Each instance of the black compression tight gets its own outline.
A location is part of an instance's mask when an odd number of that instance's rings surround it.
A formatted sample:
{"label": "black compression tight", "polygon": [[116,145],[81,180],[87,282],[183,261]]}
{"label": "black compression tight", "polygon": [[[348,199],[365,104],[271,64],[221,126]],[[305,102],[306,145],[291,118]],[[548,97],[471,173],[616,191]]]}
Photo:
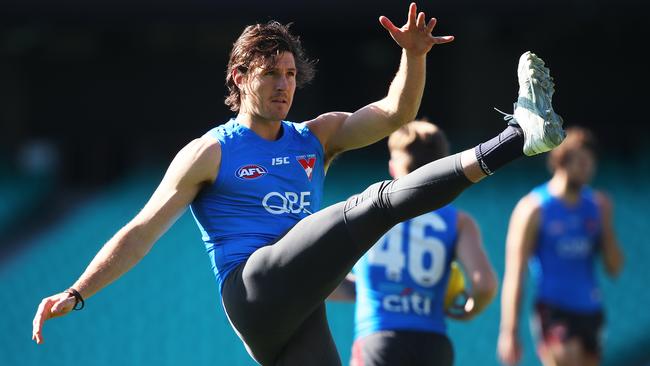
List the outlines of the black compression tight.
{"label": "black compression tight", "polygon": [[273,244],[259,249],[227,277],[222,291],[224,306],[233,326],[245,343],[250,354],[263,365],[340,365],[341,363],[328,327],[324,309],[324,300],[336,287],[357,261],[386,231],[399,222],[439,208],[449,203],[472,184],[463,174],[459,153],[428,164],[397,180],[379,182],[347,200],[326,208],[302,220]]}

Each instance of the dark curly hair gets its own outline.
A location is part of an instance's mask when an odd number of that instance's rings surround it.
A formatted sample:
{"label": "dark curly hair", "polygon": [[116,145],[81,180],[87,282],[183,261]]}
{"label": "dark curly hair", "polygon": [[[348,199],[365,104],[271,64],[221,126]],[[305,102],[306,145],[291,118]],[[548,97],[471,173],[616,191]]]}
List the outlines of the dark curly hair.
{"label": "dark curly hair", "polygon": [[239,112],[241,101],[241,92],[235,83],[232,74],[235,69],[242,73],[246,73],[257,67],[269,68],[275,64],[277,56],[284,52],[290,52],[294,57],[296,65],[296,81],[297,87],[302,87],[313,79],[315,72],[315,61],[309,60],[305,54],[298,36],[291,34],[289,30],[290,24],[284,25],[276,21],[271,21],[267,23],[247,26],[233,45],[226,72],[226,83],[229,93],[225,100],[225,104],[229,106],[232,111]]}

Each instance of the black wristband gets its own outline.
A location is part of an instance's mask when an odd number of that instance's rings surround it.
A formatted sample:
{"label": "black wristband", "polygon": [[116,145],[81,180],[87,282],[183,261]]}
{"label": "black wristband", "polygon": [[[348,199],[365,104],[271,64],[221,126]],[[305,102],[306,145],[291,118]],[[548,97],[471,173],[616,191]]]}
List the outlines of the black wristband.
{"label": "black wristband", "polygon": [[[70,288],[65,291],[65,292],[75,297],[75,304],[73,308],[73,310],[80,310],[84,308],[85,304],[84,300],[80,293],[75,289],[74,288]],[[80,305],[80,306],[77,305],[81,304]]]}

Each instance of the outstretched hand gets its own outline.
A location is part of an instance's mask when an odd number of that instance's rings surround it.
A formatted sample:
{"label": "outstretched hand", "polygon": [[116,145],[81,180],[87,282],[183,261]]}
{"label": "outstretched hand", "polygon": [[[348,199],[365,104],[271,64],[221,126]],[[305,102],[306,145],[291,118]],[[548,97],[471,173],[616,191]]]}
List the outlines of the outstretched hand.
{"label": "outstretched hand", "polygon": [[498,338],[497,349],[497,356],[501,362],[503,364],[511,366],[517,365],[521,361],[522,353],[522,347],[516,333],[505,331],[501,331]]}
{"label": "outstretched hand", "polygon": [[429,52],[434,45],[447,43],[454,40],[454,36],[433,36],[432,32],[437,22],[436,18],[431,18],[427,24],[424,12],[417,13],[417,7],[415,3],[411,3],[409,9],[408,19],[406,24],[400,28],[396,27],[386,16],[380,16],[379,21],[384,28],[388,31],[393,39],[408,53],[415,55],[424,55]]}
{"label": "outstretched hand", "polygon": [[32,339],[38,344],[44,343],[43,342],[42,330],[44,322],[52,318],[53,318],[65,315],[73,309],[76,303],[76,300],[74,296],[67,292],[63,292],[43,299],[40,304],[33,320],[33,328]]}

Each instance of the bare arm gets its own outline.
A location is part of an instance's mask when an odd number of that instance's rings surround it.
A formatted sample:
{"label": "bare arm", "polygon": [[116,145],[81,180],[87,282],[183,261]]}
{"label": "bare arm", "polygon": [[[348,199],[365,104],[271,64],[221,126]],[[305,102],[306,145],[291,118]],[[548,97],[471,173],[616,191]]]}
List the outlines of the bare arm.
{"label": "bare arm", "polygon": [[356,302],[356,297],[355,276],[352,274],[348,274],[334,291],[329,295],[327,299],[333,301],[352,302]]}
{"label": "bare arm", "polygon": [[601,240],[602,256],[607,273],[612,277],[616,277],[620,272],[622,268],[624,260],[623,255],[618,242],[613,225],[613,210],[611,200],[603,192],[596,192],[596,198],[601,212],[602,222],[602,229]]}
{"label": "bare arm", "polygon": [[[101,249],[72,287],[87,299],[128,271],[146,255],[156,241],[176,220],[193,200],[203,185],[215,180],[220,162],[220,149],[217,141],[210,138],[201,138],[191,142],[181,150],[173,160],[160,184],[142,210],[126,225],[115,234]],[[44,322],[49,319],[67,314],[75,304],[75,299],[69,293],[63,292],[44,299],[39,306],[33,322],[33,339],[39,344],[43,342],[42,329]]]}
{"label": "bare arm", "polygon": [[502,362],[509,365],[517,364],[521,357],[521,346],[518,335],[519,320],[521,308],[521,303],[527,262],[534,249],[539,226],[539,205],[537,200],[534,196],[528,195],[521,200],[514,209],[510,221],[506,241],[506,260],[501,299],[501,314],[500,331],[498,343],[498,355]]}
{"label": "bare arm", "polygon": [[458,259],[463,268],[465,273],[469,280],[471,285],[468,293],[469,297],[465,307],[465,312],[461,315],[449,314],[456,319],[469,320],[484,310],[492,300],[496,294],[498,285],[496,275],[491,265],[483,247],[480,231],[474,219],[466,213],[460,212],[458,219],[458,232],[457,247],[456,251]]}
{"label": "bare arm", "polygon": [[352,113],[335,112],[322,115],[311,121],[307,122],[309,127],[319,139],[325,148],[326,155],[329,161],[337,154],[344,151],[369,145],[385,137],[402,125],[414,119],[419,108],[424,88],[426,72],[426,55],[434,45],[451,42],[453,37],[435,37],[430,34],[437,23],[433,17],[427,24],[424,13],[417,14],[417,7],[412,3],[409,9],[408,21],[402,28],[398,28],[386,17],[380,17],[380,23],[389,32],[391,36],[403,49],[399,69],[390,86],[386,97],[376,102],[370,104]]}

